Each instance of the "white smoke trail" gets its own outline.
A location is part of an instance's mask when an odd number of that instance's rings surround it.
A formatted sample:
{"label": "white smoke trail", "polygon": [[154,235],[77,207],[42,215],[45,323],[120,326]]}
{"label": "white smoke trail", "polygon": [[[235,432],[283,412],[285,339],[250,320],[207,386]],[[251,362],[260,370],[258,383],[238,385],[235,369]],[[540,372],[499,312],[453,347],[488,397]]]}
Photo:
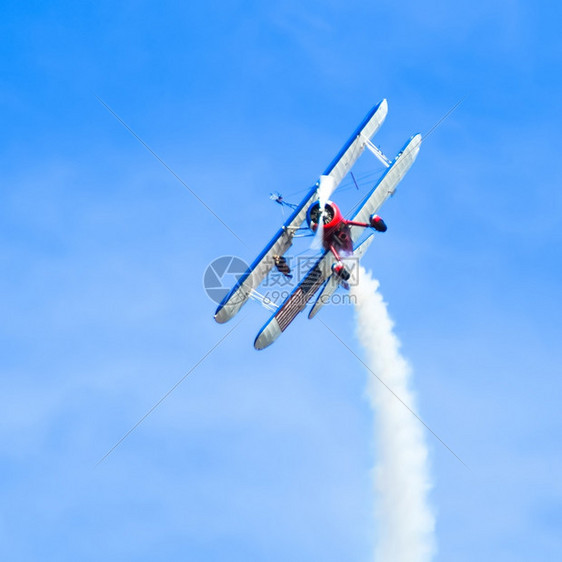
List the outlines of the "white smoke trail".
{"label": "white smoke trail", "polygon": [[[435,553],[435,518],[428,502],[430,484],[428,456],[422,425],[406,407],[369,372],[367,394],[375,413],[375,428],[377,448],[377,462],[374,473],[378,529],[375,556],[376,562],[429,562]],[[365,269],[359,267],[359,284],[351,288],[355,299],[358,337],[365,351],[368,366],[402,400],[415,411],[415,397],[410,387],[411,369],[400,353],[400,343],[393,331],[393,323],[389,316],[386,304],[378,290],[379,284]]]}

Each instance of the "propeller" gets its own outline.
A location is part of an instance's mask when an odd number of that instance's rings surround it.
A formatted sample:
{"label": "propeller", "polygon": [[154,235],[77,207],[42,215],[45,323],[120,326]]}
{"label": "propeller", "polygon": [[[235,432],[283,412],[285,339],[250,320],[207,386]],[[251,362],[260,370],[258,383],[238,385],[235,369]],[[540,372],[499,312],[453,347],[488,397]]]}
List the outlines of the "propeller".
{"label": "propeller", "polygon": [[314,238],[312,242],[311,249],[318,250],[323,247],[324,214],[326,205],[330,196],[334,189],[335,180],[331,176],[323,175],[320,178],[317,193],[318,197],[320,214],[319,215],[318,224]]}

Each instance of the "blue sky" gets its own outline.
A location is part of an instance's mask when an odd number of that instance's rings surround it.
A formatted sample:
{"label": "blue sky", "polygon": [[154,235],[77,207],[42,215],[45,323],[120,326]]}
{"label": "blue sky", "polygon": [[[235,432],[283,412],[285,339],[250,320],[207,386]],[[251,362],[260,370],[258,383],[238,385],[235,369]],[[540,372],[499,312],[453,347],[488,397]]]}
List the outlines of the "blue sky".
{"label": "blue sky", "polygon": [[[2,314],[0,400],[0,554],[5,560],[370,560],[374,541],[373,500],[370,471],[375,461],[371,414],[364,396],[366,374],[358,362],[319,322],[300,317],[272,348],[257,354],[251,344],[268,313],[253,302],[244,309],[240,326],[102,465],[95,464],[230,328],[213,322],[214,305],[202,290],[202,274],[212,258],[231,253],[250,261],[279,226],[282,217],[269,192],[296,193],[312,185],[370,107],[386,96],[390,113],[376,141],[392,156],[412,133],[428,131],[460,98],[465,101],[425,142],[414,167],[382,212],[390,231],[376,240],[364,261],[380,280],[406,356],[413,364],[421,414],[434,431],[471,467],[470,473],[430,435],[439,560],[553,560],[561,558],[560,348],[561,212],[559,153],[562,41],[559,36],[560,6],[552,2],[381,2],[373,6],[352,2],[212,2],[186,6],[173,2],[79,3],[5,2],[0,25],[1,73],[0,310]],[[99,95],[245,241],[243,246],[97,101]],[[358,353],[351,308],[333,307],[320,315]]]}

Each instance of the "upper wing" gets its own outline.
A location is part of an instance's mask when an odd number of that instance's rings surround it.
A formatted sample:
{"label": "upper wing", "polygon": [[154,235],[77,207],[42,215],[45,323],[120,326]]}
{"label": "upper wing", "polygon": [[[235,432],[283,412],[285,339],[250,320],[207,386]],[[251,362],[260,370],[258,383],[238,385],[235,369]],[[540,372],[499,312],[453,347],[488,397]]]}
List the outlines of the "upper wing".
{"label": "upper wing", "polygon": [[[359,207],[358,211],[352,218],[353,221],[368,223],[370,216],[378,210],[388,197],[393,194],[397,186],[414,162],[420,149],[422,139],[421,134],[416,134],[409,140],[393,161],[389,167]],[[354,243],[358,240],[364,231],[362,227],[351,226],[351,235]]]}
{"label": "upper wing", "polygon": [[[282,256],[292,244],[294,235],[305,219],[309,207],[316,200],[319,182],[308,193],[283,226],[276,234],[220,304],[215,312],[215,320],[220,323],[224,323],[234,317],[250,296],[251,290],[257,288],[267,275],[274,265],[273,256],[277,255]],[[388,111],[387,101],[383,100],[377,106],[373,107],[326,170],[323,175],[330,177],[327,199],[331,195],[365,149],[366,143],[378,130],[382,124]]]}
{"label": "upper wing", "polygon": [[273,256],[282,256],[292,244],[294,235],[304,220],[309,207],[313,201],[313,195],[312,191],[286,222],[248,269],[240,278],[236,284],[219,305],[215,314],[215,320],[220,323],[224,323],[234,317],[250,296],[252,290],[258,287],[275,264]]}
{"label": "upper wing", "polygon": [[334,190],[353,166],[366,147],[367,140],[370,140],[376,133],[384,121],[388,112],[388,104],[385,98],[380,103],[372,108],[325,171],[323,175],[331,176],[335,182]]}

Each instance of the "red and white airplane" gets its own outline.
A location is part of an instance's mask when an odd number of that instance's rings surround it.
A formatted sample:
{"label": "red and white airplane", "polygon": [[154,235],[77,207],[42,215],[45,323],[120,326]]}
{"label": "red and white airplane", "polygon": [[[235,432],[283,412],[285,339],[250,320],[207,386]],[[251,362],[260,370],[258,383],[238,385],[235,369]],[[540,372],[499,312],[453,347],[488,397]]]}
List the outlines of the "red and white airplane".
{"label": "red and white airplane", "polygon": [[[421,143],[421,134],[415,134],[391,162],[370,140],[379,129],[388,113],[387,101],[383,100],[370,111],[314,186],[280,229],[219,305],[215,314],[215,320],[222,324],[234,317],[268,275],[274,266],[287,276],[289,272],[284,255],[293,243],[293,239],[306,218],[310,230],[319,238],[323,250],[320,257],[281,305],[275,308],[275,312],[259,333],[254,343],[256,349],[261,350],[272,344],[304,308],[322,286],[321,292],[310,311],[309,318],[313,318],[340,285],[346,287],[351,274],[345,263],[345,258],[351,256],[359,260],[373,240],[372,232],[360,243],[363,234],[370,229],[381,232],[387,231],[385,223],[376,213],[389,196],[393,194],[397,186],[416,159]],[[376,156],[387,169],[368,194],[350,219],[345,219],[337,206],[329,198],[366,148]]]}

